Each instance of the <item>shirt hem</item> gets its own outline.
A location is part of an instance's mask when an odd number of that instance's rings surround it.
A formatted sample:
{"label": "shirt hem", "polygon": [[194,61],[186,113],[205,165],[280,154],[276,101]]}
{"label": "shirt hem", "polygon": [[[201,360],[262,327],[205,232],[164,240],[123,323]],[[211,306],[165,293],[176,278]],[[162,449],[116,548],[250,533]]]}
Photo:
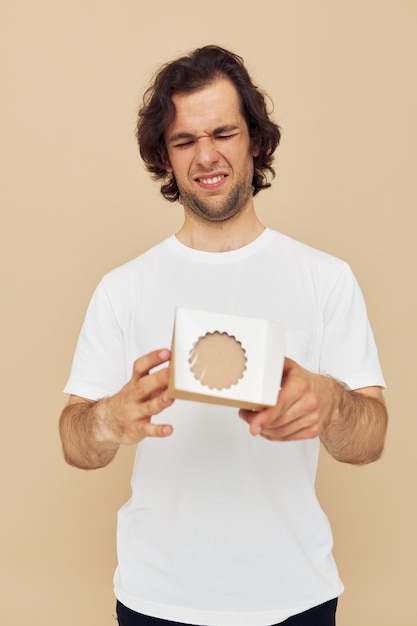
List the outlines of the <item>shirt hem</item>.
{"label": "shirt hem", "polygon": [[206,611],[170,605],[163,605],[133,597],[115,586],[115,595],[120,602],[133,611],[152,617],[189,624],[195,626],[270,626],[284,621],[289,618],[340,596],[344,590],[343,584],[339,580],[339,585],[333,592],[309,602],[302,606],[268,611],[244,612],[232,612]]}

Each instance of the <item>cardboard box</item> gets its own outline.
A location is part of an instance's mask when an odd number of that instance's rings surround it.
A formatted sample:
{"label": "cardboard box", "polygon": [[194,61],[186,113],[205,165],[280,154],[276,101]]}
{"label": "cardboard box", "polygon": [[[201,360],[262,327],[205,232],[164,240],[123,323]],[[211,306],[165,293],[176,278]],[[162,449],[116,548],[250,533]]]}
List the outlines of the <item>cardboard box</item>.
{"label": "cardboard box", "polygon": [[170,397],[225,405],[256,410],[266,406],[275,406],[280,389],[284,359],[284,334],[279,323],[265,320],[187,309],[178,307],[176,311],[172,342],[172,352],[168,393]]}

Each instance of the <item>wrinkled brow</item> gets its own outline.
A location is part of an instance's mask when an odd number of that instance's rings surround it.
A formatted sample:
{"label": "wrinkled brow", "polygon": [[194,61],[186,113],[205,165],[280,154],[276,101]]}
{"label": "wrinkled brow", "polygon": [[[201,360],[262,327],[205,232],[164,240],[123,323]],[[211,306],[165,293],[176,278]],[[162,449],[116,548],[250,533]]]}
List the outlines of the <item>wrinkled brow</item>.
{"label": "wrinkled brow", "polygon": [[[224,125],[214,129],[209,135],[214,136],[230,132],[235,132],[233,131],[239,130],[239,127],[235,125]],[[185,132],[178,132],[172,136],[168,139],[168,143],[173,143],[177,141],[186,139],[187,140],[194,139],[195,135],[191,133]]]}

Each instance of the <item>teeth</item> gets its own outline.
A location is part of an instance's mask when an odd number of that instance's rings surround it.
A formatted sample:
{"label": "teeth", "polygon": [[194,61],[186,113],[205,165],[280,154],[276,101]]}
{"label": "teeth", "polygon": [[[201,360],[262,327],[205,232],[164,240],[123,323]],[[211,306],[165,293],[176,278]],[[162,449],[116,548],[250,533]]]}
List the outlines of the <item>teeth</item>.
{"label": "teeth", "polygon": [[220,175],[212,178],[200,178],[200,181],[204,184],[210,185],[218,183],[223,178]]}

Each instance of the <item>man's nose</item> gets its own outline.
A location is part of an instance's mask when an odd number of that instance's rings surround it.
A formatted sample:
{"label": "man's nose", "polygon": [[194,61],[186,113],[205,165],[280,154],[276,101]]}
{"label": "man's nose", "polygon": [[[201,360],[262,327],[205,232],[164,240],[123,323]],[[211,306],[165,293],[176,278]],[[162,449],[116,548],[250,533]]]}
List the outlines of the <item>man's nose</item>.
{"label": "man's nose", "polygon": [[199,138],[197,142],[196,153],[195,157],[197,164],[198,164],[206,168],[212,165],[217,162],[219,157],[215,143],[212,138],[208,137]]}

